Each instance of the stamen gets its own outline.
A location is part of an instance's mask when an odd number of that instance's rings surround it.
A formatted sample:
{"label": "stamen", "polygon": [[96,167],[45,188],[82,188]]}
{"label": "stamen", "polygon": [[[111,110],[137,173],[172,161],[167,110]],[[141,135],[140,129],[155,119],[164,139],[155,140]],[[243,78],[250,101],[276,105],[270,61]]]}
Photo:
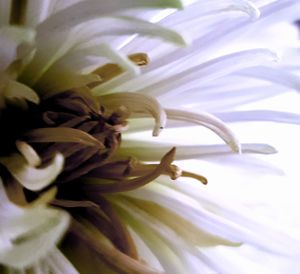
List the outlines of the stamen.
{"label": "stamen", "polygon": [[142,186],[146,185],[146,184],[151,182],[161,175],[168,171],[170,165],[174,159],[176,149],[172,148],[161,160],[160,164],[152,171],[142,176],[132,179],[119,181],[108,184],[109,183],[103,184],[91,184],[92,180],[86,180],[83,188],[88,190],[92,190],[98,193],[112,193],[130,191]]}
{"label": "stamen", "polygon": [[111,224],[114,230],[114,236],[112,240],[115,245],[124,253],[132,258],[137,259],[138,257],[136,247],[130,234],[126,226],[109,202],[102,197],[100,199],[99,195],[96,195],[92,198],[94,198],[95,202],[99,204],[104,213],[109,217]]}
{"label": "stamen", "polygon": [[71,128],[59,127],[61,128],[44,128],[34,129],[24,134],[23,137],[30,143],[37,143],[58,142],[69,143],[71,142],[78,143],[89,146],[95,146],[102,150],[105,146],[98,140],[89,134],[83,131],[77,129]]}
{"label": "stamen", "polygon": [[83,208],[89,207],[93,207],[98,208],[99,206],[95,203],[91,201],[86,200],[76,201],[60,199],[54,199],[49,203],[52,205],[61,207],[66,208],[76,208],[85,207]]}
{"label": "stamen", "polygon": [[207,178],[206,178],[203,176],[199,174],[186,171],[183,170],[182,173],[182,175],[180,176],[185,177],[189,177],[197,180],[201,182],[206,185],[208,182]]}

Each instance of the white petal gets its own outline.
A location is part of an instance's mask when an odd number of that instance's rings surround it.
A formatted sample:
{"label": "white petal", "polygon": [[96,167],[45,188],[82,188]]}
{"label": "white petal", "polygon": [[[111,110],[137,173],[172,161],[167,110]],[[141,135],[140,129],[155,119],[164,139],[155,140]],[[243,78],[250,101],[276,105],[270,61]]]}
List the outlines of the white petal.
{"label": "white petal", "polygon": [[267,110],[250,110],[248,111],[242,111],[226,112],[214,113],[214,114],[225,122],[230,122],[251,121],[268,121],[284,123],[300,124],[300,115],[295,113],[284,112]]}
{"label": "white petal", "polygon": [[16,146],[19,151],[26,160],[29,165],[35,167],[39,166],[42,162],[42,161],[38,154],[37,153],[28,143],[20,141],[16,141]]}
{"label": "white petal", "polygon": [[300,92],[300,80],[299,76],[290,73],[286,70],[278,68],[278,69],[270,67],[266,67],[260,66],[261,67],[249,68],[238,72],[239,75],[256,78],[264,80],[269,81],[272,83],[282,85],[286,87],[294,89]]}
{"label": "white petal", "polygon": [[0,223],[6,222],[4,221],[12,216],[20,216],[23,214],[23,210],[11,202],[6,194],[6,193],[1,177],[0,178]]}
{"label": "white petal", "polygon": [[[7,220],[5,224],[1,224],[0,238],[2,243],[0,249],[0,262],[2,264],[17,268],[22,268],[30,266],[43,257],[56,245],[69,225],[69,216],[64,211],[42,208],[26,209],[21,216],[12,216]],[[3,241],[7,241],[5,245],[3,245]]]}
{"label": "white petal", "polygon": [[152,95],[159,96],[165,95],[169,100],[173,95],[177,95],[184,86],[189,86],[198,84],[200,80],[202,84],[212,81],[216,79],[248,67],[256,66],[264,62],[277,60],[277,56],[272,52],[266,49],[256,49],[254,50],[250,50],[229,54],[212,60],[206,63],[204,63],[188,69],[184,71],[173,75],[155,84],[150,84],[146,87],[138,90],[140,92],[151,93]]}
{"label": "white petal", "polygon": [[25,25],[33,28],[37,26],[38,24],[46,19],[50,11],[51,4],[51,0],[41,0],[43,1],[37,0],[29,0],[27,1],[26,12],[25,21]]}
{"label": "white petal", "polygon": [[[299,256],[299,243],[293,241],[294,239],[283,233],[275,231],[270,227],[266,228],[265,224],[260,224],[249,219],[249,223],[243,213],[234,216],[234,222],[230,218],[226,218],[204,209],[199,202],[179,192],[168,189],[168,187],[157,184],[150,184],[141,189],[126,193],[126,195],[158,203],[184,218],[192,221],[195,225],[211,234],[225,238],[234,242],[248,243],[268,251],[280,254],[288,254],[295,257]],[[289,250],[284,249],[285,244],[286,245],[290,246]]]}
{"label": "white petal", "polygon": [[112,2],[101,0],[88,0],[80,2],[58,12],[54,15],[50,17],[40,25],[38,31],[41,32],[50,32],[55,31],[59,29],[73,27],[73,26],[101,16],[110,14],[126,9],[146,7],[153,8],[182,8],[180,0],[116,0]]}
{"label": "white petal", "polygon": [[201,112],[196,112],[198,113],[181,110],[167,109],[166,111],[168,119],[172,119],[179,120],[194,123],[205,126],[213,131],[218,135],[231,147],[233,151],[238,152],[240,152],[240,146],[239,142],[232,131],[220,120],[213,116],[207,113]]}
{"label": "white petal", "polygon": [[167,24],[169,23],[173,25],[182,23],[186,21],[191,20],[205,16],[210,15],[214,15],[218,13],[230,11],[238,11],[245,12],[253,20],[257,19],[260,15],[260,11],[258,9],[254,4],[249,1],[243,0],[210,0],[209,2],[205,1],[199,1],[185,8],[180,14],[174,13],[160,21]]}
{"label": "white petal", "polygon": [[0,162],[8,169],[12,176],[26,188],[36,191],[44,188],[54,181],[57,176],[59,175],[63,168],[64,160],[63,156],[60,154],[56,154],[52,162],[45,167],[39,168],[35,168],[27,164],[26,160],[21,156],[17,154],[9,157],[4,157],[0,158]]}
{"label": "white petal", "polygon": [[25,42],[28,38],[29,33],[25,29],[14,27],[10,27],[7,26],[0,28],[0,42],[1,46],[0,53],[0,71],[4,71],[10,64],[18,58],[18,52],[17,52],[19,45]]}
{"label": "white petal", "polygon": [[140,222],[136,221],[134,217],[127,213],[125,213],[126,219],[130,225],[138,234],[143,235],[143,239],[148,246],[153,252],[156,256],[166,273],[183,274],[188,274],[182,263],[170,246],[167,245],[162,238],[161,238],[147,227],[148,226],[143,226]]}

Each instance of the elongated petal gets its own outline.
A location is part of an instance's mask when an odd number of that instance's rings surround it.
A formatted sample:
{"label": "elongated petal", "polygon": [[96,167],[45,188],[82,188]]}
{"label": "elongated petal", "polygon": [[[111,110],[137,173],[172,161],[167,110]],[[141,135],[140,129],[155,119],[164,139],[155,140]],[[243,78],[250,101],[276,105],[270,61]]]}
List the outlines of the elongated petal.
{"label": "elongated petal", "polygon": [[19,82],[15,81],[9,81],[4,91],[4,96],[5,98],[13,101],[16,99],[22,100],[24,101],[25,100],[38,104],[40,100],[36,92],[27,86]]}
{"label": "elongated petal", "polygon": [[[118,269],[130,273],[153,274],[163,274],[163,272],[159,271],[140,262],[131,258],[112,246],[103,236],[100,231],[90,228],[92,227],[90,224],[89,228],[81,224],[76,221],[74,221],[71,228],[73,233],[88,245],[94,251],[100,256],[104,256],[105,260],[110,263]],[[96,242],[94,238],[96,236],[97,240]]]}
{"label": "elongated petal", "polygon": [[13,61],[20,61],[24,58],[30,53],[31,53],[33,49],[32,47],[34,43],[35,35],[35,31],[31,29],[19,27],[11,26],[6,26],[1,28],[0,29],[0,41],[1,45],[0,54],[1,58],[0,65],[0,70],[4,70],[9,68],[9,65],[13,63]]}
{"label": "elongated petal", "polygon": [[240,75],[256,78],[268,81],[290,88],[294,89],[300,92],[300,81],[299,76],[296,75],[289,72],[285,70],[269,67],[259,66],[261,67],[252,68],[248,68],[237,73]]}
{"label": "elongated petal", "polygon": [[[109,9],[121,9],[121,7],[109,4],[101,5],[98,1],[92,0],[87,1],[82,1],[59,12],[45,20],[38,28],[37,33],[37,53],[35,58],[22,77],[28,84],[33,85],[46,71],[53,63],[63,56],[72,48],[83,42],[88,42],[93,38],[102,35],[122,34],[118,30],[125,34],[132,34],[140,31],[145,34],[147,33],[155,36],[156,31],[158,37],[163,37],[182,44],[183,40],[181,36],[175,32],[159,26],[141,20],[128,17],[119,17],[119,19],[110,19],[113,21],[108,24],[108,30],[103,29],[99,31],[98,25],[90,29],[89,25],[85,28],[83,26],[73,29],[76,25],[89,20],[100,18],[105,11],[105,7],[109,7]],[[130,1],[133,6],[143,6],[142,2],[136,1]],[[155,2],[148,1],[149,4],[155,6]],[[156,1],[163,5],[164,1]],[[39,72],[38,74],[33,74],[32,71]],[[66,32],[67,27],[72,28]],[[119,21],[118,24],[112,20]],[[121,6],[128,1],[124,1]],[[105,13],[106,18],[109,15]],[[113,28],[115,26],[115,32]]]}
{"label": "elongated petal", "polygon": [[69,216],[65,212],[58,210],[43,208],[26,209],[21,216],[12,216],[7,220],[5,224],[1,224],[1,239],[5,239],[6,242],[4,246],[2,240],[0,252],[0,263],[6,265],[16,268],[23,268],[31,265],[38,260],[44,257],[58,242],[67,228],[69,223]]}
{"label": "elongated petal", "polygon": [[[123,145],[122,151],[120,153],[123,155],[131,155],[136,157],[144,161],[158,161],[162,156],[170,147],[171,144],[160,144],[156,146],[149,142],[138,141],[136,140],[132,141],[124,140]],[[177,145],[176,148],[176,159],[181,160],[191,159],[196,158],[201,158],[207,156],[219,155],[232,153],[229,147],[225,145],[220,144],[218,145],[185,145],[187,146]],[[241,143],[242,153],[272,154],[276,153],[277,151],[275,148],[267,144],[251,143]]]}
{"label": "elongated petal", "polygon": [[183,22],[187,21],[191,21],[205,16],[217,14],[221,12],[240,11],[246,13],[252,20],[256,20],[260,15],[260,11],[252,2],[244,0],[212,0],[208,2],[201,1],[197,1],[191,5],[186,7],[180,14],[175,13],[161,20],[163,23],[172,25],[185,23]]}
{"label": "elongated petal", "polygon": [[165,241],[152,231],[146,226],[144,226],[132,216],[125,211],[121,211],[121,214],[124,215],[125,219],[132,227],[138,234],[143,235],[143,239],[147,245],[152,251],[156,256],[165,271],[164,273],[184,274],[188,274],[187,269],[186,270],[181,261],[171,247],[166,244]]}
{"label": "elongated petal", "polygon": [[248,111],[237,111],[231,112],[213,113],[218,117],[220,117],[223,121],[228,122],[253,121],[269,121],[283,123],[299,124],[300,122],[300,115],[295,113],[277,111],[265,110],[250,110]]}
{"label": "elongated petal", "polygon": [[45,97],[54,95],[54,94],[70,89],[74,89],[84,87],[89,84],[96,82],[100,82],[100,77],[94,74],[88,74],[84,75],[72,72],[71,70],[65,69],[54,69],[48,74],[47,72],[46,76],[41,79],[36,85],[36,89],[41,91],[40,93]]}
{"label": "elongated petal", "polygon": [[49,0],[42,0],[44,1],[36,0],[28,0],[27,3],[26,12],[25,25],[29,27],[35,27],[41,22],[45,20],[49,14],[51,10],[51,5],[53,1]]}
{"label": "elongated petal", "polygon": [[[272,231],[272,233],[263,233],[259,230],[256,230],[251,227],[243,226],[243,221],[233,222],[219,215],[217,215],[203,208],[197,200],[192,199],[188,196],[173,190],[169,192],[168,188],[159,184],[152,184],[133,192],[126,193],[126,195],[143,199],[149,201],[154,201],[166,207],[182,217],[190,220],[194,220],[194,224],[211,234],[225,238],[234,242],[249,243],[269,251],[279,253],[292,255],[294,251],[295,256],[298,256],[299,248],[298,243],[293,244],[293,240],[289,237],[279,232]],[[291,250],[284,250],[283,246],[287,243],[291,244]],[[278,241],[275,240],[278,236]],[[266,231],[265,229],[261,231]]]}
{"label": "elongated petal", "polygon": [[[148,78],[147,74],[139,79],[136,79],[133,87],[127,86],[139,92],[148,93],[157,96],[159,96],[164,99],[169,100],[174,96],[179,94],[187,88],[192,88],[201,81],[201,85],[207,84],[216,79],[248,67],[254,67],[264,62],[276,61],[278,58],[274,53],[267,49],[254,49],[252,50],[248,50],[237,52],[219,57],[192,67],[182,71],[181,64],[178,64],[178,70],[174,70],[175,67],[170,67],[170,70],[174,72],[170,75],[167,70],[166,74],[162,74],[155,76],[155,82]],[[151,64],[144,69],[146,70]],[[124,88],[125,85],[121,87]]]}
{"label": "elongated petal", "polygon": [[185,121],[202,125],[210,129],[220,136],[231,148],[232,150],[236,152],[240,152],[240,145],[237,139],[234,134],[222,121],[215,117],[207,113],[202,112],[202,113],[199,112],[195,113],[183,110],[167,109],[166,111],[168,119],[173,119],[178,120]]}
{"label": "elongated petal", "polygon": [[69,7],[58,12],[53,16],[44,21],[39,27],[38,31],[42,33],[54,31],[58,29],[68,28],[86,21],[96,18],[100,16],[111,14],[125,9],[146,7],[147,8],[182,8],[180,0],[117,0],[112,2],[108,2],[103,0],[99,1],[95,0],[86,0],[88,1],[83,1]]}
{"label": "elongated petal", "polygon": [[51,94],[73,88],[84,86],[94,82],[100,85],[103,81],[101,73],[98,73],[97,69],[90,74],[82,74],[82,70],[91,65],[94,66],[98,63],[88,61],[84,62],[88,59],[102,57],[106,58],[117,64],[121,72],[127,72],[131,75],[134,76],[140,73],[139,68],[125,56],[108,45],[101,43],[101,44],[82,49],[72,51],[50,67],[45,75],[41,77],[36,85],[43,93]]}
{"label": "elongated petal", "polygon": [[29,165],[35,167],[39,166],[40,165],[42,161],[38,154],[37,153],[30,145],[25,142],[20,141],[16,141],[16,146],[19,151],[26,160]]}
{"label": "elongated petal", "polygon": [[161,230],[160,235],[165,238],[169,240],[180,237],[181,244],[185,249],[189,249],[189,247],[197,246],[201,246],[228,245],[232,245],[236,246],[237,244],[224,239],[215,237],[203,231],[198,228],[192,223],[184,219],[163,207],[154,203],[150,203],[146,201],[138,200],[133,199],[128,201],[119,198],[116,202],[119,206],[125,209],[133,216],[134,216],[136,220],[140,220],[146,226],[153,229],[155,231]]}
{"label": "elongated petal", "polygon": [[12,176],[26,188],[35,191],[40,190],[46,187],[55,180],[55,178],[59,175],[63,168],[64,160],[63,156],[57,153],[53,160],[48,166],[41,168],[35,168],[27,164],[26,160],[21,156],[16,154],[16,155],[5,158],[0,158],[0,162],[8,169]]}

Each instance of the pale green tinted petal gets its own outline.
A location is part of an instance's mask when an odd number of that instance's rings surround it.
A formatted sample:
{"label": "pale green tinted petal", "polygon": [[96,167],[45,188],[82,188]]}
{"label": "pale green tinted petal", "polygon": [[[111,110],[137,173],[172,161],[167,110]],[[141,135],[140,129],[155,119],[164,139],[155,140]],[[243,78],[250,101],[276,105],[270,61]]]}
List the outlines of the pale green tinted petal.
{"label": "pale green tinted petal", "polygon": [[85,61],[87,57],[102,57],[106,58],[119,65],[123,70],[128,72],[133,75],[139,74],[139,68],[135,65],[125,56],[114,49],[108,45],[102,43],[102,44],[88,48],[83,49],[79,50],[74,50],[57,62],[53,64],[43,77],[38,81],[37,86],[42,93],[53,93],[73,88],[81,87],[92,82],[101,82],[101,79],[95,74],[89,74],[83,75],[76,72],[77,70],[80,71],[85,67],[81,67],[81,63],[86,66]]}
{"label": "pale green tinted petal", "polygon": [[59,175],[63,168],[64,160],[63,156],[57,153],[52,162],[45,167],[40,168],[36,168],[29,165],[23,157],[17,154],[10,157],[5,157],[0,158],[0,162],[8,169],[12,176],[26,188],[33,190],[40,190],[44,188],[54,181],[57,176]]}
{"label": "pale green tinted petal", "polygon": [[[130,140],[123,139],[122,146],[123,146],[120,154],[124,156],[126,155],[130,155],[134,156],[143,161],[159,161],[161,158],[174,144],[168,143],[162,143],[158,144],[146,141],[134,140],[136,139]],[[232,154],[232,152],[227,145],[219,144],[214,145],[176,145],[176,160],[182,160],[202,158],[206,156],[216,156],[221,155]],[[277,153],[277,150],[273,147],[267,144],[259,143],[241,143],[241,149],[242,153],[270,154]]]}
{"label": "pale green tinted petal", "polygon": [[83,87],[91,83],[98,82],[101,80],[97,75],[93,74],[89,74],[83,75],[75,73],[70,70],[60,68],[56,70],[54,68],[49,74],[47,73],[35,87],[42,94],[45,96],[50,96],[65,90],[74,89],[78,88]]}
{"label": "pale green tinted petal", "polygon": [[180,1],[176,0],[117,0],[113,1],[97,0],[86,0],[78,3],[58,12],[54,15],[50,17],[41,24],[38,29],[39,32],[48,32],[60,30],[64,28],[68,28],[86,21],[97,18],[101,16],[111,14],[125,9],[146,7],[149,8],[181,8],[182,6]]}
{"label": "pale green tinted petal", "polygon": [[12,81],[9,81],[4,90],[4,97],[12,101],[16,100],[16,99],[24,101],[26,100],[34,103],[37,104],[39,103],[39,98],[35,91],[30,88],[27,86],[19,82],[10,80]]}
{"label": "pale green tinted petal", "polygon": [[29,209],[25,209],[22,215],[18,216],[11,216],[6,222],[1,224],[0,239],[1,239],[0,250],[0,263],[9,266],[17,268],[23,268],[29,266],[45,256],[58,242],[66,230],[69,224],[69,215],[63,211],[40,207],[39,208]]}
{"label": "pale green tinted petal", "polygon": [[31,45],[33,42],[35,36],[35,32],[33,30],[19,27],[7,26],[0,28],[0,42],[1,46],[0,51],[0,70],[5,70],[11,63],[17,59],[24,57],[24,49],[24,45]]}
{"label": "pale green tinted petal", "polygon": [[[73,29],[73,34],[69,29],[68,33],[64,31],[55,33],[50,36],[51,39],[42,36],[38,36],[37,43],[38,51],[32,64],[27,68],[27,72],[23,75],[25,80],[32,85],[34,83],[58,60],[64,56],[69,52],[83,43],[94,45],[92,47],[85,49],[87,51],[85,56],[94,55],[99,56],[103,56],[118,63],[123,69],[125,65],[125,71],[134,71],[136,75],[139,69],[134,69],[134,66],[119,53],[108,46],[102,44],[95,46],[98,38],[102,36],[138,34],[152,36],[164,39],[170,42],[181,45],[185,45],[185,42],[182,36],[178,33],[170,29],[142,20],[130,17],[120,16],[119,17],[105,18],[99,18],[96,22],[88,24],[84,24],[81,26]],[[106,25],[106,28],[99,28],[99,25]],[[74,56],[80,56],[80,52],[74,53]],[[35,72],[39,70],[39,74]]]}
{"label": "pale green tinted petal", "polygon": [[42,161],[38,154],[37,153],[28,143],[20,141],[16,141],[16,147],[22,155],[26,160],[29,165],[35,167],[39,166],[42,162]]}
{"label": "pale green tinted petal", "polygon": [[183,274],[188,274],[181,261],[171,247],[166,244],[159,236],[152,231],[148,227],[143,225],[132,216],[125,211],[122,211],[122,214],[126,220],[138,234],[143,235],[143,240],[153,252],[166,272],[166,273]]}
{"label": "pale green tinted petal", "polygon": [[[153,36],[159,38],[161,38],[172,43],[182,46],[186,45],[187,43],[181,35],[177,32],[165,27],[150,23],[146,21],[131,17],[120,16],[115,18],[123,20],[128,24],[123,27],[128,27],[132,28],[131,32],[136,33],[138,33],[142,35]],[[124,33],[125,32],[120,29],[120,34]]]}

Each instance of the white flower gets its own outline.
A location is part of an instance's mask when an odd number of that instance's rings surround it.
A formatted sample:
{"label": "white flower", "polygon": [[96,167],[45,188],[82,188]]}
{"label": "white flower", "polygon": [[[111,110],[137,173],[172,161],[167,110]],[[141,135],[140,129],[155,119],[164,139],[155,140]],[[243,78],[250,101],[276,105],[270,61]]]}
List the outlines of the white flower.
{"label": "white flower", "polygon": [[[28,253],[11,253],[4,243],[13,241],[3,227],[0,260],[4,267],[20,273],[26,268],[35,273],[126,273],[275,273],[271,269],[252,263],[246,268],[228,258],[228,254],[254,248],[291,258],[299,256],[299,240],[255,216],[247,206],[225,199],[199,185],[196,180],[207,183],[206,177],[178,167],[172,161],[227,154],[243,162],[244,155],[232,156],[234,152],[271,154],[276,151],[272,146],[262,143],[240,143],[234,133],[224,122],[267,121],[299,123],[299,115],[291,112],[242,108],[243,104],[276,95],[299,87],[297,71],[292,65],[293,59],[285,57],[290,51],[285,43],[275,48],[269,45],[269,39],[256,39],[260,32],[265,38],[277,22],[291,23],[300,17],[296,10],[300,5],[298,1],[263,1],[225,0],[195,1],[161,0],[137,0],[7,1],[0,1],[0,126],[3,133],[0,146],[1,177],[5,183],[0,193],[4,197],[3,204],[22,212],[20,219],[11,211],[7,216],[26,230],[29,220],[37,218],[32,224]],[[209,134],[209,144],[196,142],[189,144],[179,134],[187,134],[189,125],[204,126],[220,137],[226,144],[221,144]],[[50,212],[57,214],[59,229],[52,228],[47,247],[35,256],[35,242],[40,240],[40,227],[50,221]],[[72,220],[68,231],[59,249],[54,246],[65,230],[68,218],[65,212],[43,207],[35,209],[36,203],[59,207],[69,212]],[[146,141],[140,137],[139,132],[151,129],[152,134],[147,131]],[[9,203],[5,192],[18,206]],[[245,256],[239,259],[246,263],[249,259]],[[191,177],[191,181],[178,177]],[[212,162],[221,158],[215,157]]]}

